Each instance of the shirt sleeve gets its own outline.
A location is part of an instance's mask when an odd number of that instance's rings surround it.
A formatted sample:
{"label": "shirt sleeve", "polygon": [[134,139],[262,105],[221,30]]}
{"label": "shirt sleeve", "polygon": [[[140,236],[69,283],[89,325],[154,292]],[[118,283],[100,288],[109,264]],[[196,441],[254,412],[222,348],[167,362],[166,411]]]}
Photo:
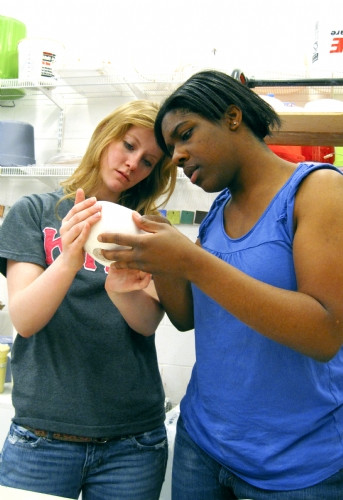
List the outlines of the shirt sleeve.
{"label": "shirt sleeve", "polygon": [[31,196],[24,196],[17,201],[10,209],[4,220],[0,230],[0,272],[6,276],[6,265],[8,259],[20,262],[29,262],[37,264],[45,268],[47,267],[45,259],[43,234],[41,224],[43,205],[38,199]]}

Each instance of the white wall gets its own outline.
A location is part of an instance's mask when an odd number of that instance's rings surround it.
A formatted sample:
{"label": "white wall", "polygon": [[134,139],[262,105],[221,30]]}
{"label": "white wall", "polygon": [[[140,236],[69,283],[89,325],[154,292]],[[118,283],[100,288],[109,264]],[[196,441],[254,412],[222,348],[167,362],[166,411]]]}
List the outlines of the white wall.
{"label": "white wall", "polygon": [[14,0],[6,3],[2,1],[1,14],[19,19],[25,23],[30,37],[47,37],[63,41],[67,49],[67,60],[73,61],[81,59],[84,63],[106,61],[126,71],[138,71],[146,75],[166,74],[185,65],[219,66],[229,72],[238,66],[249,76],[271,72],[302,72],[311,54],[314,34],[314,22],[322,17],[336,20],[342,10],[341,0],[327,0],[321,3],[310,0],[290,0],[283,2],[276,0],[242,0],[235,2],[228,0],[132,0],[98,0],[94,2],[87,0],[61,0],[57,2]]}

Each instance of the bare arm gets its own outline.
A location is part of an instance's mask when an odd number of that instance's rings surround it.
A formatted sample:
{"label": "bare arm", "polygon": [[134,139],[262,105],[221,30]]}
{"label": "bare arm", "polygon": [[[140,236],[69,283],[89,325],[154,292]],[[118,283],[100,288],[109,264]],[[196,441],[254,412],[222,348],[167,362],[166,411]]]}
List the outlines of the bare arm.
{"label": "bare arm", "polygon": [[329,360],[336,354],[343,342],[343,226],[339,216],[343,209],[343,178],[335,172],[322,170],[310,175],[303,183],[297,195],[295,210],[296,228],[293,251],[298,287],[297,291],[284,290],[254,279],[195,245],[175,229],[166,225],[143,221],[137,224],[143,229],[150,230],[150,234],[138,236],[117,235],[111,241],[132,246],[132,251],[113,251],[118,264],[151,272],[155,275],[171,275],[192,282],[224,308],[261,334],[302,353],[321,361]]}
{"label": "bare arm", "polygon": [[21,262],[9,261],[7,265],[7,278],[9,301],[9,311],[15,328],[23,337],[29,337],[41,329],[52,318],[67,292],[78,270],[82,267],[84,260],[83,246],[88,236],[91,225],[99,219],[99,208],[96,207],[94,197],[84,201],[84,195],[82,190],[77,193],[76,204],[63,220],[61,229],[62,245],[62,252],[54,262],[45,270],[36,264]]}
{"label": "bare arm", "polygon": [[184,279],[179,279],[169,274],[154,274],[154,280],[158,296],[170,320],[175,327],[181,331],[189,330],[194,328],[193,305],[193,300],[190,282]]}
{"label": "bare arm", "polygon": [[[184,278],[168,273],[156,274],[154,278],[155,284],[159,298],[169,318],[174,326],[181,331],[190,330],[194,328],[194,319],[193,298],[191,286],[191,282]],[[196,244],[200,247],[200,242],[197,240]]]}
{"label": "bare arm", "polygon": [[133,330],[146,336],[152,335],[155,331],[163,317],[164,311],[158,299],[154,284],[151,280],[151,275],[138,270],[121,269],[117,270],[113,265],[109,269],[108,276],[106,280],[105,287],[109,297],[116,306],[126,321]]}

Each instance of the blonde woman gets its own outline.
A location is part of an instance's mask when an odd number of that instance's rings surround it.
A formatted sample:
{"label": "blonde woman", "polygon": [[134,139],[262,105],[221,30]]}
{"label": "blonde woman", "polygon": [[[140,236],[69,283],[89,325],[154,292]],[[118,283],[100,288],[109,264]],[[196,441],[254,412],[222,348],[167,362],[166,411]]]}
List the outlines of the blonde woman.
{"label": "blonde woman", "polygon": [[164,394],[157,363],[154,334],[163,313],[148,274],[135,271],[121,273],[97,263],[83,249],[92,226],[101,216],[101,208],[96,201],[103,200],[121,204],[144,214],[156,214],[159,202],[168,200],[175,185],[176,169],[156,144],[153,128],[159,105],[144,100],[125,103],[98,124],[80,165],[56,192],[22,197],[10,210],[1,228],[0,257],[3,272],[7,275],[10,314],[18,334],[13,345],[13,400],[15,415],[2,452],[0,467],[0,483],[6,486],[66,497],[90,500],[102,499],[158,500],[163,481],[167,458],[167,442],[164,424]]}

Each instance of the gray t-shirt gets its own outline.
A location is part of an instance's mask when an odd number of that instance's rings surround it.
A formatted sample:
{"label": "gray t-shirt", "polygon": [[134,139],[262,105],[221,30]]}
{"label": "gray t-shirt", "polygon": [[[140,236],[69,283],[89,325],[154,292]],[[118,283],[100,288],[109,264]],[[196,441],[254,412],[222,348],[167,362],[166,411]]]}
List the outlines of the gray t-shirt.
{"label": "gray t-shirt", "polygon": [[[86,254],[84,266],[77,274],[65,298],[53,317],[44,328],[28,339],[17,335],[12,349],[13,399],[15,410],[14,421],[20,425],[57,432],[95,437],[115,436],[140,433],[154,428],[164,422],[164,393],[157,361],[154,335],[146,338],[132,330],[110,300],[104,288],[107,269]],[[62,190],[47,194],[24,196],[11,207],[0,229],[0,269],[4,271],[6,259],[35,263],[46,268],[60,255],[61,243],[59,232],[61,221],[56,214],[56,203],[62,196]],[[74,204],[71,200],[65,200],[58,206],[58,214],[62,219]]]}

